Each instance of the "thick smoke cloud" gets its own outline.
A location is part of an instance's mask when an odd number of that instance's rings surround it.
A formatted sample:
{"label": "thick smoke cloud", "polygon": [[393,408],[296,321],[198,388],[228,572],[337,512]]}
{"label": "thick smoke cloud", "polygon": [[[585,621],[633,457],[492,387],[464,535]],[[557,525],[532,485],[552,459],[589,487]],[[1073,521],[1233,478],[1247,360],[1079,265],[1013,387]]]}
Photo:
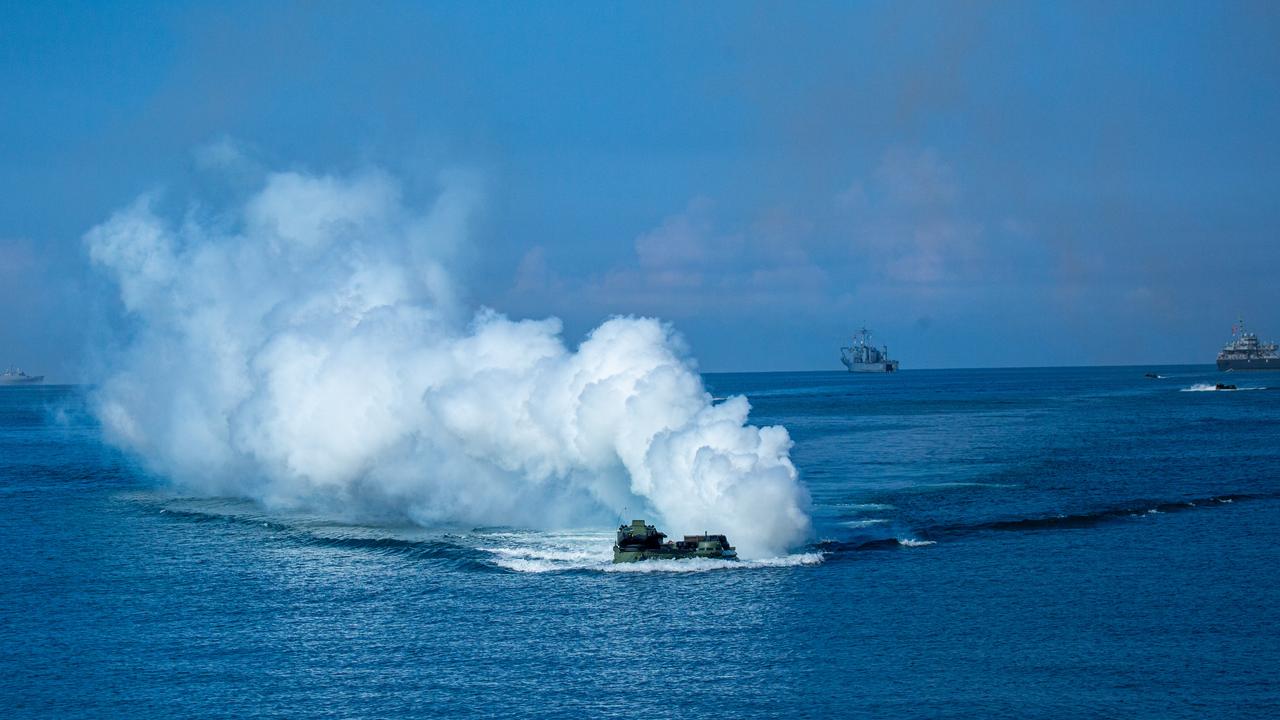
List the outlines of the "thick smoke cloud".
{"label": "thick smoke cloud", "polygon": [[446,179],[432,206],[419,213],[404,201],[394,179],[376,172],[350,177],[273,173],[251,198],[215,212],[189,212],[179,221],[163,218],[153,198],[142,197],[85,235],[90,258],[114,280],[131,328],[113,353],[95,402],[108,437],[188,492],[250,497],[272,508],[300,509],[356,520],[546,527],[613,521],[625,507],[632,516],[651,515],[675,533],[723,529],[747,557],[781,553],[808,533],[807,495],[789,458],[790,440],[785,428],[747,426],[748,402],[740,396],[714,404],[671,327],[651,318],[613,318],[595,329],[575,351],[565,347],[558,319],[514,321],[485,308],[473,314],[461,307],[446,264],[464,237],[475,194],[465,179]]}

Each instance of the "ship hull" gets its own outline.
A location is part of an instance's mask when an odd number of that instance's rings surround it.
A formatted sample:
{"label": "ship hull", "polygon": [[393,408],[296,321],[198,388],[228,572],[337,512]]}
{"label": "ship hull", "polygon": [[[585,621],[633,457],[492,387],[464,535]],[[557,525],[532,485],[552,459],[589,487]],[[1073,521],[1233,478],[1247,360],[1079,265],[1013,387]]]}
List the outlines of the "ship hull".
{"label": "ship hull", "polygon": [[1247,371],[1280,370],[1280,358],[1269,358],[1227,359],[1217,359],[1217,365],[1219,371]]}
{"label": "ship hull", "polygon": [[898,369],[898,361],[887,361],[889,362],[871,363],[845,363],[849,372],[860,373],[883,373],[896,372]]}
{"label": "ship hull", "polygon": [[13,378],[0,378],[0,386],[17,385],[28,385],[39,384],[43,382],[43,376]]}

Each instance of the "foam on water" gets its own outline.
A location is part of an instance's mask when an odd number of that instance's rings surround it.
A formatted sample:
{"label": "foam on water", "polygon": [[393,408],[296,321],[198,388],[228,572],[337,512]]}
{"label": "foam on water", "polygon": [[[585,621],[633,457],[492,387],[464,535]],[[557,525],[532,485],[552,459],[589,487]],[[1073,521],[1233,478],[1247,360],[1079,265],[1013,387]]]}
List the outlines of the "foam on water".
{"label": "foam on water", "polygon": [[518,572],[537,573],[577,571],[593,571],[613,573],[689,573],[715,570],[754,569],[818,564],[822,562],[822,553],[802,553],[748,560],[725,560],[702,558],[679,560],[663,560],[616,564],[612,562],[613,533],[577,530],[560,532],[515,531],[503,532],[479,532],[469,537],[477,549],[489,555],[489,559],[495,566]]}
{"label": "foam on water", "polygon": [[822,553],[802,553],[779,557],[745,561],[737,561],[700,558],[681,560],[666,560],[616,564],[609,561],[577,563],[514,557],[499,559],[494,564],[509,570],[525,573],[539,573],[577,571],[595,571],[607,573],[698,573],[720,570],[724,571],[788,567],[820,564],[823,560]]}
{"label": "foam on water", "polygon": [[1018,484],[969,481],[958,481],[954,482],[948,482],[928,483],[910,487],[906,490],[921,492],[946,490],[962,488],[1010,489],[1020,487]]}
{"label": "foam on water", "polygon": [[862,528],[890,522],[890,519],[880,518],[873,518],[869,519],[847,521],[840,523],[842,526],[852,528]]}
{"label": "foam on water", "polygon": [[890,510],[897,509],[893,505],[881,503],[833,503],[832,506],[846,508],[859,511],[875,511]]}
{"label": "foam on water", "polygon": [[687,560],[648,561],[644,562],[611,564],[600,569],[605,572],[620,573],[692,573],[716,570],[741,570],[805,566],[821,564],[823,560],[823,553],[798,553],[778,557],[735,561],[698,558]]}
{"label": "foam on water", "polygon": [[121,493],[120,498],[167,515],[193,522],[225,522],[258,529],[302,546],[420,558],[443,558],[474,567],[495,567],[518,572],[537,573],[574,571],[691,573],[718,570],[770,568],[817,564],[823,561],[823,553],[813,552],[735,561],[702,558],[617,564],[612,563],[613,532],[585,529],[550,531],[475,528],[469,531],[396,525],[388,526],[336,523],[326,517],[303,514],[268,513],[251,501],[223,498],[174,497],[152,492]]}

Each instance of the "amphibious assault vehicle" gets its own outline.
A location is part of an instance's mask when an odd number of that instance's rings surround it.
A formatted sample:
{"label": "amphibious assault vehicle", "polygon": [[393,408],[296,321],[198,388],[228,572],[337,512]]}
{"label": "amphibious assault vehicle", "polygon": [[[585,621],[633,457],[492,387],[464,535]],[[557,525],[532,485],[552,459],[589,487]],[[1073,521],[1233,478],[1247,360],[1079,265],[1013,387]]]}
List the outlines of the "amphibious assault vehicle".
{"label": "amphibious assault vehicle", "polygon": [[678,541],[663,541],[667,536],[642,520],[633,520],[630,525],[620,525],[613,550],[613,562],[617,563],[647,560],[705,558],[736,560],[737,554],[724,535],[709,534],[689,535]]}

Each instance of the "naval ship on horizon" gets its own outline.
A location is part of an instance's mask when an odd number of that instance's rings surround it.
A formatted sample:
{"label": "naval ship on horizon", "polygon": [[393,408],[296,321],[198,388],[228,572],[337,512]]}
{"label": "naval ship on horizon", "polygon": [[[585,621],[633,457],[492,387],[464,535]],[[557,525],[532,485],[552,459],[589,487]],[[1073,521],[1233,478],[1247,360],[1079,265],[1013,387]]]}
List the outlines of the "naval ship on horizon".
{"label": "naval ship on horizon", "polygon": [[28,375],[20,369],[16,367],[11,367],[0,373],[0,385],[14,385],[37,384],[43,382],[44,376],[34,376]]}
{"label": "naval ship on horizon", "polygon": [[899,362],[889,358],[887,345],[877,348],[870,344],[870,334],[864,326],[858,335],[854,335],[851,347],[841,347],[841,360],[850,372],[897,372]]}
{"label": "naval ship on horizon", "polygon": [[1217,368],[1222,371],[1280,370],[1280,353],[1276,342],[1261,343],[1256,334],[1246,331],[1242,317],[1232,329],[1232,338],[1217,355]]}

